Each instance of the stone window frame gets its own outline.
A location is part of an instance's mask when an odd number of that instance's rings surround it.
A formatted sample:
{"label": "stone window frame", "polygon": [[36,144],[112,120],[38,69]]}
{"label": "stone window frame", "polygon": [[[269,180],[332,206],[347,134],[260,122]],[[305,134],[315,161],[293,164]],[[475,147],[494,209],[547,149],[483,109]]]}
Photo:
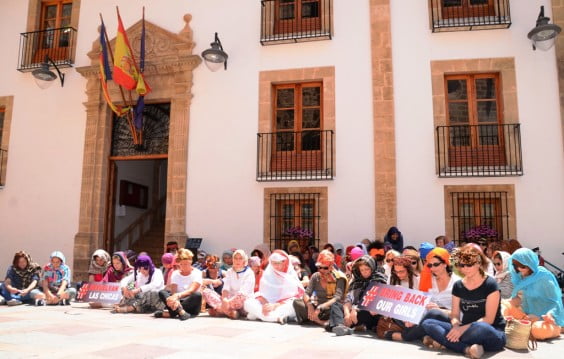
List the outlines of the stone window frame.
{"label": "stone window frame", "polygon": [[516,239],[517,235],[516,217],[516,203],[515,186],[512,184],[501,184],[497,185],[448,185],[444,186],[444,210],[445,232],[446,235],[451,238],[455,238],[453,219],[454,211],[452,198],[454,193],[459,193],[463,192],[468,193],[481,193],[506,192],[507,207],[507,233],[503,234],[508,237],[503,239]]}
{"label": "stone window frame", "polygon": [[[322,82],[322,111],[323,117],[321,121],[323,124],[323,130],[331,130],[335,133],[335,66],[328,66],[326,67],[320,67],[289,69],[281,70],[261,71],[259,74],[259,104],[258,133],[268,133],[275,132],[273,116],[275,86],[281,84],[305,82]],[[335,152],[336,154],[336,140],[334,136],[331,157],[333,169],[333,175],[336,175]]]}
{"label": "stone window frame", "polygon": [[0,188],[4,187],[6,183],[7,170],[9,142],[11,129],[11,124],[13,109],[13,104],[14,96],[0,96],[0,108],[2,108],[4,113],[4,118],[3,122],[2,135],[0,139],[0,149],[6,150],[6,155],[0,157],[1,164],[0,165]]}
{"label": "stone window frame", "polygon": [[264,188],[264,195],[263,242],[269,246],[270,246],[271,233],[270,219],[272,214],[271,211],[272,206],[271,199],[273,194],[310,194],[314,193],[320,195],[315,199],[318,201],[317,206],[319,211],[318,215],[319,241],[319,247],[322,248],[328,241],[328,187],[283,187],[281,188]]}
{"label": "stone window frame", "polygon": [[[449,75],[464,74],[491,73],[498,73],[500,81],[500,93],[501,107],[503,110],[502,124],[518,124],[519,120],[517,96],[516,79],[515,61],[513,57],[507,57],[505,58],[490,58],[468,59],[442,60],[435,60],[430,63],[431,68],[433,115],[433,125],[434,133],[438,126],[448,126],[448,121],[446,115],[446,101],[445,76]],[[437,136],[434,136],[435,148],[435,169],[437,176],[440,172],[439,163],[439,157],[441,145],[438,141]]]}

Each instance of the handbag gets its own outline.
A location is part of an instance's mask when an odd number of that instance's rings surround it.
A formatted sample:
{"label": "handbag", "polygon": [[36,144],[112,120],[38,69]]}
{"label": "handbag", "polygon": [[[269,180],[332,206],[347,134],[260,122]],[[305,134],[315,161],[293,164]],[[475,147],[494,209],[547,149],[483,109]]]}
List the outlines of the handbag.
{"label": "handbag", "polygon": [[506,347],[511,349],[522,350],[526,350],[528,349],[533,350],[537,350],[537,343],[535,338],[531,334],[532,322],[528,320],[519,320],[512,317],[507,317],[505,330],[506,336]]}
{"label": "handbag", "polygon": [[403,323],[401,321],[394,319],[390,317],[380,317],[377,324],[376,329],[376,333],[377,337],[381,339],[385,339],[385,332],[402,332],[404,329]]}

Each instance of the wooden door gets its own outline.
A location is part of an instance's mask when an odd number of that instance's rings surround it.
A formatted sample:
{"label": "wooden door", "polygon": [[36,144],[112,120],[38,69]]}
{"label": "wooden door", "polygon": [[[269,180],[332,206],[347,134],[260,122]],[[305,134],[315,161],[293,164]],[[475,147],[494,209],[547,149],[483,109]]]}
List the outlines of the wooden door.
{"label": "wooden door", "polygon": [[321,29],[321,0],[276,0],[275,5],[275,21],[274,32],[280,34],[287,33],[306,32],[310,33]]}
{"label": "wooden door", "polygon": [[453,75],[445,77],[445,84],[447,103],[446,109],[449,128],[449,165],[453,167],[497,166],[506,165],[506,160],[504,145],[504,135],[502,123],[502,109],[500,95],[499,75],[495,74],[473,74],[471,75]]}
{"label": "wooden door", "polygon": [[34,62],[38,63],[44,61],[46,54],[55,62],[59,60],[65,60],[71,58],[71,32],[60,28],[70,27],[71,23],[72,4],[72,0],[53,0],[43,2],[42,5],[41,19],[37,42],[38,49],[34,58]]}
{"label": "wooden door", "polygon": [[323,143],[327,143],[322,130],[322,91],[321,82],[310,83],[279,85],[274,88],[274,125],[275,129],[272,152],[271,171],[308,171],[322,169],[323,155]]}

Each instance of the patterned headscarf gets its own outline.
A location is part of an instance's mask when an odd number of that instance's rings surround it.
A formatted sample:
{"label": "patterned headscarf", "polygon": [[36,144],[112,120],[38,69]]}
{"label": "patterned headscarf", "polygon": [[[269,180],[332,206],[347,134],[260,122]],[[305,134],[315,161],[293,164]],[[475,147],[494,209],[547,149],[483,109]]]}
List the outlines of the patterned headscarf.
{"label": "patterned headscarf", "polygon": [[[31,256],[24,251],[19,251],[14,255],[13,264],[13,268],[17,276],[21,277],[22,285],[23,289],[27,288],[33,281],[33,277],[40,274],[41,270],[41,266],[37,263],[33,262]],[[21,257],[26,258],[27,266],[23,269],[19,268],[18,263]]]}
{"label": "patterned headscarf", "polygon": [[[108,268],[111,264],[111,259],[109,253],[102,249],[97,249],[92,255],[88,272],[90,274],[104,274],[107,270]],[[105,262],[104,265],[100,266],[96,261],[97,256],[103,258]]]}

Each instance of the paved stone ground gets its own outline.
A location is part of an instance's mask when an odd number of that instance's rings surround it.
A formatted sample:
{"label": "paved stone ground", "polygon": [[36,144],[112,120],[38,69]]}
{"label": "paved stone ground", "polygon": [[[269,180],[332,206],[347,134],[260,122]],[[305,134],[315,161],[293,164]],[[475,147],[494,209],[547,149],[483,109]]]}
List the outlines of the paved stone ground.
{"label": "paved stone ground", "polygon": [[[448,351],[438,352],[429,350],[418,344],[399,343],[380,340],[368,333],[339,337],[313,326],[304,327],[293,324],[284,325],[243,320],[236,321],[225,318],[210,318],[207,314],[182,322],[177,319],[156,319],[147,314],[112,314],[106,309],[90,309],[81,303],[74,303],[70,306],[36,307],[26,305],[15,307],[0,306],[0,358],[185,358],[309,358],[331,359],[336,358],[384,358],[388,359],[409,358],[459,358],[463,356]],[[507,350],[492,355],[486,354],[484,358],[562,358],[564,351],[564,338],[540,343],[538,351],[522,352]]]}

